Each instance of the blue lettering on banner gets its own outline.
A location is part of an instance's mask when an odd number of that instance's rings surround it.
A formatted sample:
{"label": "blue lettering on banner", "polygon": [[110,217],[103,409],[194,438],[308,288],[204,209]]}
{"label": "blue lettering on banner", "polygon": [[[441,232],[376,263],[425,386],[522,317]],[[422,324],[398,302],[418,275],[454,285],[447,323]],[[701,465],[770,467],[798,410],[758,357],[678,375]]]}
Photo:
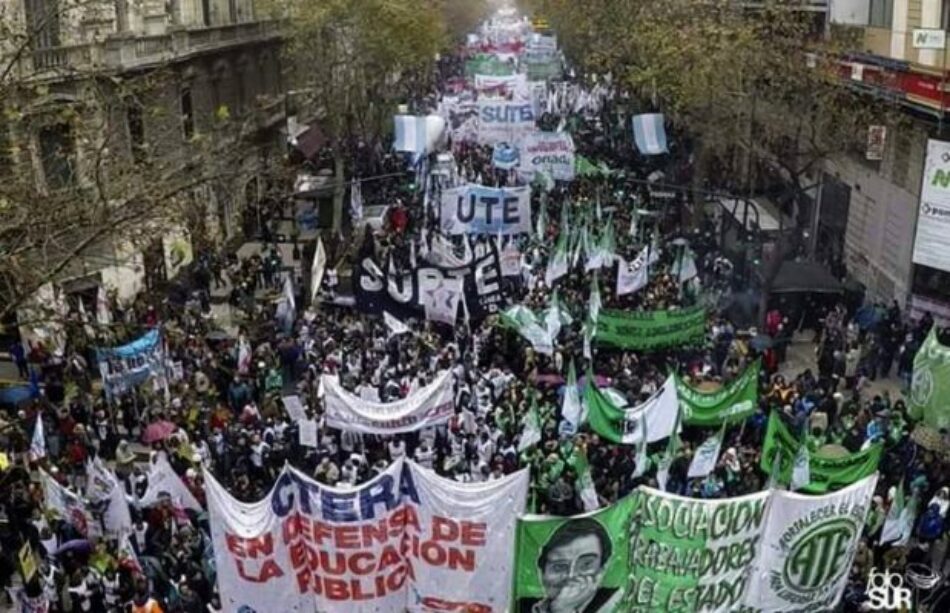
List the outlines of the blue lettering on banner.
{"label": "blue lettering on banner", "polygon": [[488,123],[531,123],[535,121],[535,117],[533,108],[531,104],[518,105],[500,104],[499,105],[485,106],[481,107],[481,121]]}
{"label": "blue lettering on banner", "polygon": [[283,473],[278,480],[271,498],[271,505],[274,512],[278,517],[286,517],[297,505],[302,514],[310,516],[317,515],[325,521],[340,523],[355,522],[377,518],[377,508],[381,506],[385,514],[400,506],[407,499],[416,504],[421,503],[407,463],[398,476],[398,482],[389,474],[381,475],[378,479],[358,490],[341,492],[322,487],[317,483],[290,473]]}

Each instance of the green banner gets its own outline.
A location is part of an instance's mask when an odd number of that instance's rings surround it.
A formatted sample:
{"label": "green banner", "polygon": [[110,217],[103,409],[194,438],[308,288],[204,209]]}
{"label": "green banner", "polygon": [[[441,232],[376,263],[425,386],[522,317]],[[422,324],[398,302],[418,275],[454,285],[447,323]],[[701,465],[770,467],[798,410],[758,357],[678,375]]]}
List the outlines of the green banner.
{"label": "green banner", "polygon": [[623,349],[634,350],[652,350],[679,346],[702,341],[705,337],[706,325],[706,312],[704,307],[698,306],[689,309],[630,313],[617,311],[602,310],[598,316],[595,337],[596,341]]}
{"label": "green banner", "polygon": [[478,55],[471,58],[465,62],[465,76],[470,78],[477,74],[493,76],[509,76],[515,73],[512,65],[501,61],[493,55]]}
{"label": "green banner", "polygon": [[761,364],[757,361],[746,369],[740,377],[721,389],[710,393],[701,392],[690,387],[676,374],[676,382],[679,401],[683,411],[683,421],[686,425],[709,427],[719,426],[724,423],[742,421],[755,412],[758,401],[758,382]]}
{"label": "green banner", "polygon": [[[883,450],[883,444],[876,444],[856,453],[850,453],[841,457],[831,457],[815,452],[809,453],[809,484],[800,490],[807,493],[818,494],[849,485],[875,472]],[[768,474],[775,475],[779,482],[786,484],[790,482],[796,456],[802,444],[789,430],[776,413],[771,412],[760,462],[761,469]],[[773,462],[777,457],[780,464],[773,473]]]}
{"label": "green banner", "polygon": [[769,491],[741,497],[718,500],[690,499],[643,487],[637,491],[638,500],[630,529],[629,584],[623,608],[615,610],[631,611],[682,613],[698,611],[743,611],[748,582],[754,575],[752,569],[764,527]]}
{"label": "green banner", "polygon": [[941,344],[936,335],[936,327],[933,327],[915,357],[909,407],[910,416],[937,430],[950,428],[950,348]]}
{"label": "green banner", "polygon": [[544,81],[558,79],[563,75],[563,69],[560,60],[554,59],[546,62],[528,63],[524,64],[527,80],[532,81]]}
{"label": "green banner", "polygon": [[628,581],[629,526],[636,500],[635,496],[627,496],[608,508],[589,514],[567,518],[522,518],[518,520],[516,571],[514,581],[514,610],[523,613],[537,611],[619,611]]}

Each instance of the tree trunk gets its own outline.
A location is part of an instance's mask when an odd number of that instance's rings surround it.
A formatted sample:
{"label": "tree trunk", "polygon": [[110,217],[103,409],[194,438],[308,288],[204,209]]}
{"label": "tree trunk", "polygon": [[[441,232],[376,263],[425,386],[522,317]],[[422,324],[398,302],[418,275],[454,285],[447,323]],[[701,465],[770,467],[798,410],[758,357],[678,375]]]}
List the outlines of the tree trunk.
{"label": "tree trunk", "polygon": [[334,148],[334,181],[333,204],[333,215],[332,228],[334,236],[339,235],[342,227],[343,205],[346,190],[345,175],[345,164],[344,153],[342,143],[338,142]]}

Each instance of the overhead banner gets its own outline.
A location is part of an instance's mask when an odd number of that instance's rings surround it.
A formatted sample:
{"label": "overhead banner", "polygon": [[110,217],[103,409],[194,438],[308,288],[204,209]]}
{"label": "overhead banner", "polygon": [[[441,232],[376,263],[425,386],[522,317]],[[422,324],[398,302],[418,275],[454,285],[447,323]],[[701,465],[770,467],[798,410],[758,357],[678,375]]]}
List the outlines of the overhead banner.
{"label": "overhead banner", "polygon": [[571,181],[575,178],[575,146],[571,134],[567,132],[545,132],[535,131],[524,136],[521,141],[521,159],[519,171],[523,175],[532,179],[537,172],[545,172],[556,180]]}
{"label": "overhead banner", "polygon": [[219,591],[224,611],[310,611],[354,613],[385,611],[473,611],[485,613],[508,612],[516,516],[524,512],[529,477],[526,469],[499,480],[468,484],[447,480],[409,462],[397,461],[370,482],[345,489],[328,487],[287,466],[268,496],[259,502],[243,503],[229,495],[210,473],[204,472]]}
{"label": "overhead banner", "polygon": [[634,496],[627,496],[611,506],[593,513],[567,518],[528,516],[518,520],[514,610],[518,613],[533,613],[537,611],[578,611],[604,613],[620,611],[628,582],[630,543],[630,520],[635,502]]}
{"label": "overhead banner", "polygon": [[489,99],[479,99],[478,104],[479,111],[478,140],[480,144],[494,145],[499,142],[516,143],[521,141],[524,136],[535,129],[536,117],[533,103],[529,101],[505,101]]}
{"label": "overhead banner", "polygon": [[449,235],[467,234],[510,235],[531,232],[531,186],[495,188],[471,184],[464,186],[443,190],[441,198],[440,225],[442,232]]}
{"label": "overhead banner", "polygon": [[833,494],[817,497],[782,491],[774,491],[766,523],[768,527],[760,543],[756,574],[749,579],[748,605],[757,610],[772,612],[813,611],[832,611],[836,609],[851,573],[852,565],[877,481],[875,473],[847,488]]}
{"label": "overhead banner", "polygon": [[[831,456],[823,454],[820,450],[809,454],[809,483],[801,487],[801,491],[808,493],[823,493],[833,489],[849,485],[874,473],[877,469],[883,450],[883,445],[878,443],[855,453]],[[786,484],[791,482],[796,457],[802,444],[788,429],[776,413],[771,412],[761,456],[760,468],[769,475],[775,474],[780,482]],[[772,465],[776,460],[781,463],[777,469]]]}
{"label": "overhead banner", "polygon": [[723,423],[730,423],[744,420],[756,411],[758,400],[758,383],[761,365],[759,361],[747,367],[741,376],[727,385],[716,391],[706,393],[692,388],[676,374],[676,382],[680,402],[683,409],[683,422],[688,425],[708,427],[719,426]]}
{"label": "overhead banner", "polygon": [[328,426],[342,430],[371,434],[392,434],[410,432],[447,422],[454,414],[454,383],[451,372],[447,370],[439,374],[433,382],[398,401],[383,403],[367,401],[344,389],[336,376],[323,375],[321,379],[325,395],[326,422]]}
{"label": "overhead banner", "polygon": [[639,499],[630,529],[629,589],[624,611],[712,611],[725,613],[742,610],[764,528],[769,497],[768,491],[746,496],[716,500],[690,499],[641,486],[637,493]]}
{"label": "overhead banner", "polygon": [[945,271],[950,271],[950,142],[930,139],[928,144],[922,183],[916,233],[913,252],[913,262]]}
{"label": "overhead banner", "polygon": [[688,309],[668,311],[628,312],[601,310],[597,320],[595,339],[601,343],[629,350],[652,350],[679,346],[702,341],[706,331],[706,313],[704,307],[693,307]]}
{"label": "overhead banner", "polygon": [[502,300],[500,258],[492,240],[490,245],[473,258],[469,264],[454,268],[444,267],[433,264],[422,264],[403,272],[396,272],[389,267],[384,273],[368,253],[362,254],[358,269],[354,293],[356,305],[361,312],[378,314],[381,318],[385,311],[400,319],[424,317],[426,304],[424,293],[446,287],[457,287],[457,283],[462,279],[463,297],[468,314],[474,320],[479,321],[499,311]]}
{"label": "overhead banner", "polygon": [[465,62],[464,70],[467,77],[473,77],[478,74],[483,75],[493,75],[497,76],[510,75],[514,74],[514,68],[513,64],[501,61],[496,56],[489,54],[481,54],[471,58]]}
{"label": "overhead banner", "polygon": [[646,401],[634,408],[618,407],[609,396],[597,388],[593,381],[593,377],[589,375],[587,379],[588,383],[585,392],[585,402],[588,413],[588,420],[591,428],[601,436],[611,442],[632,445],[642,444],[644,440],[651,442],[662,440],[672,435],[676,427],[679,408],[675,377],[669,376],[659,391]]}
{"label": "overhead banner", "polygon": [[125,345],[109,348],[99,348],[96,352],[100,372],[107,397],[111,398],[116,394],[120,394],[132,389],[154,377],[155,386],[166,386],[167,377],[162,339],[158,329],[153,329],[138,339]]}
{"label": "overhead banner", "polygon": [[950,429],[950,347],[943,345],[937,337],[935,325],[931,330],[915,356],[909,407],[910,417],[920,420],[935,430]]}
{"label": "overhead banner", "polygon": [[501,76],[499,75],[475,74],[475,91],[481,94],[496,94],[501,95],[512,94],[523,97],[527,95],[527,82],[526,75],[522,73]]}

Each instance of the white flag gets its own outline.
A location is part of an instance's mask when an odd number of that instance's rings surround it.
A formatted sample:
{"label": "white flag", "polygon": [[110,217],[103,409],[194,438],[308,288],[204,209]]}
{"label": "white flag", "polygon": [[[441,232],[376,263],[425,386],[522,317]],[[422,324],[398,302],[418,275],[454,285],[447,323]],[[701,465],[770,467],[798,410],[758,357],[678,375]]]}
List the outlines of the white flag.
{"label": "white flag", "polygon": [[450,283],[440,279],[436,287],[421,292],[427,320],[445,323],[451,326],[455,326],[459,307],[463,297],[463,282],[460,278],[457,283]]}
{"label": "white flag", "polygon": [[396,336],[411,332],[410,328],[407,325],[387,311],[384,311],[383,315],[385,324],[390,332],[389,337]]}
{"label": "white flag", "polygon": [[[325,249],[321,237],[318,236],[316,246],[314,257],[311,270],[311,304],[316,303],[316,298],[320,289],[326,268],[327,258]],[[293,301],[293,296],[291,291],[291,301]]]}
{"label": "white flag", "polygon": [[363,219],[363,200],[361,192],[361,182],[357,180],[351,183],[351,192],[350,205],[351,217],[354,222]]}
{"label": "white flag", "polygon": [[641,476],[646,473],[648,463],[647,446],[648,448],[649,435],[647,431],[648,425],[642,413],[640,417],[641,425],[641,430],[643,433],[643,438],[639,447],[636,462],[635,472],[632,477],[636,478]]}
{"label": "white flag", "polygon": [[569,268],[568,237],[567,231],[562,227],[554,252],[549,258],[545,276],[545,282],[548,287],[553,287],[554,282],[567,274]]}
{"label": "white flag", "polygon": [[790,486],[790,490],[795,491],[805,487],[810,483],[810,459],[806,444],[801,444],[794,460]]}
{"label": "white flag", "polygon": [[86,463],[86,498],[95,503],[106,503],[103,512],[103,521],[106,532],[110,534],[120,534],[125,531],[132,529],[132,521],[128,503],[123,487],[116,476],[104,463],[100,458],[96,457]]}
{"label": "white flag", "polygon": [[704,477],[710,473],[715,469],[721,448],[722,440],[721,432],[711,436],[698,447],[690,464],[687,475],[688,478],[700,477]]}
{"label": "white flag", "polygon": [[588,312],[589,320],[593,325],[596,325],[597,319],[602,306],[602,302],[599,290],[598,275],[595,273],[592,278],[588,305],[589,313]]}
{"label": "white flag", "polygon": [[53,512],[55,516],[71,524],[85,537],[97,536],[101,533],[88,510],[87,506],[80,496],[68,490],[57,482],[46,472],[40,469],[40,478],[44,496],[46,509]]}
{"label": "white flag", "polygon": [[147,490],[138,502],[138,506],[145,507],[156,505],[165,496],[169,496],[175,506],[191,509],[197,512],[203,511],[200,504],[171,466],[166,458],[160,454],[149,470],[147,477]]}
{"label": "white flag", "polygon": [[616,293],[619,296],[630,294],[635,292],[647,286],[649,282],[649,264],[648,266],[649,251],[649,247],[644,247],[633,261],[627,262],[618,256],[618,265]]}
{"label": "white flag", "polygon": [[42,416],[42,412],[38,412],[37,415],[33,433],[29,450],[29,457],[32,462],[36,462],[46,457],[47,453],[44,425]]}
{"label": "white flag", "polygon": [[110,305],[106,291],[104,287],[100,285],[97,290],[96,305],[96,320],[101,325],[110,325],[112,322],[112,315]]}
{"label": "white flag", "polygon": [[523,429],[519,440],[518,451],[521,452],[540,442],[542,437],[540,418],[534,399],[532,399],[532,405],[525,417],[523,421]]}

